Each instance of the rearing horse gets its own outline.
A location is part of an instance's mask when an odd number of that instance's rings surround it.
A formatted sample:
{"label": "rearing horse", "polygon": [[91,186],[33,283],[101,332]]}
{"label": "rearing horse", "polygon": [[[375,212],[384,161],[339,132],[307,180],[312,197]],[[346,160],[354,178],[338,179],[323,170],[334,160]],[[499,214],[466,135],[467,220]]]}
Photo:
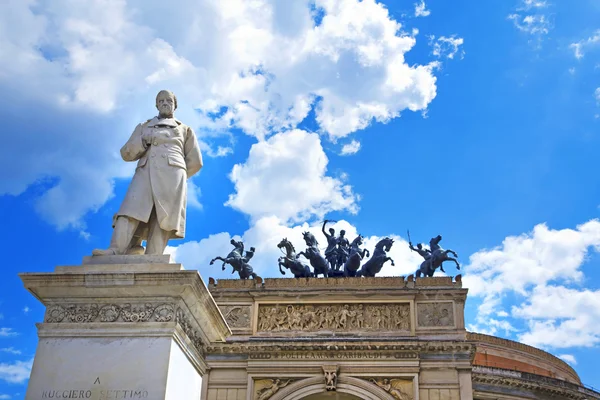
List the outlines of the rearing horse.
{"label": "rearing horse", "polygon": [[278,259],[279,268],[282,275],[285,275],[285,272],[282,268],[282,266],[288,269],[294,274],[295,278],[306,277],[312,277],[313,275],[311,272],[309,267],[298,260],[295,251],[293,244],[285,238],[276,246],[280,249],[285,248],[286,254]]}
{"label": "rearing horse", "polygon": [[380,272],[383,266],[386,261],[391,261],[391,265],[394,266],[394,260],[387,256],[387,252],[389,252],[394,241],[392,238],[386,237],[379,241],[376,245],[371,259],[365,263],[357,274],[357,276],[373,277]]}
{"label": "rearing horse", "polygon": [[297,257],[303,256],[309,260],[312,267],[314,271],[314,277],[318,277],[319,274],[323,274],[325,278],[329,278],[329,269],[327,260],[323,257],[319,250],[317,241],[313,234],[307,231],[302,233],[307,246],[306,250],[297,254]]}
{"label": "rearing horse", "polygon": [[226,258],[216,257],[210,261],[210,265],[213,265],[216,260],[223,261],[222,270],[225,270],[226,263],[227,264],[231,265],[233,269],[232,273],[238,272],[240,279],[247,279],[251,277],[256,280],[257,274],[253,272],[253,270],[251,266],[247,264],[248,259],[243,256],[244,249],[244,245],[242,241],[236,241],[232,238],[230,242],[235,248],[228,254]]}
{"label": "rearing horse", "polygon": [[423,263],[428,265],[428,268],[422,265],[418,271],[417,269],[416,276],[419,277],[423,274],[430,277],[434,274],[435,270],[439,267],[442,272],[446,272],[443,268],[442,263],[446,261],[451,261],[455,263],[458,270],[460,270],[460,265],[456,258],[450,257],[449,258],[448,253],[452,254],[457,257],[457,253],[450,249],[446,250],[442,249],[439,243],[442,239],[442,235],[438,235],[430,240],[429,244],[431,253],[431,258],[429,259],[429,263]]}
{"label": "rearing horse", "polygon": [[363,243],[363,236],[359,235],[352,241],[350,246],[349,255],[348,259],[344,265],[344,277],[355,277],[360,266],[362,260],[365,256],[368,257],[371,255],[367,249],[360,249],[360,247]]}

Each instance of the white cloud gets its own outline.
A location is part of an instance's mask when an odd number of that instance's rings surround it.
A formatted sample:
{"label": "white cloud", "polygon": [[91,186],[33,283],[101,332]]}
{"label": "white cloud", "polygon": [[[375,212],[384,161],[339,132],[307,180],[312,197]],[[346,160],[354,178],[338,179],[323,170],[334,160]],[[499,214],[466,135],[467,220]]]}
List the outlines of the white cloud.
{"label": "white cloud", "polygon": [[27,314],[28,313],[30,312],[30,308],[26,306],[23,308],[23,313]]}
{"label": "white cloud", "polygon": [[462,60],[464,57],[465,52],[460,48],[464,43],[464,39],[453,35],[449,37],[442,36],[436,39],[435,35],[431,35],[429,38],[429,43],[432,48],[432,54],[439,58],[446,57],[444,58],[452,59],[458,54]]}
{"label": "white cloud", "polygon": [[350,155],[355,154],[360,150],[361,144],[361,143],[353,139],[350,143],[344,144],[341,150],[341,155]]}
{"label": "white cloud", "polygon": [[6,394],[0,394],[0,400],[4,400],[11,399],[11,396]]}
{"label": "white cloud", "polygon": [[429,16],[431,12],[429,12],[431,11],[426,9],[426,5],[424,0],[421,0],[421,2],[415,4],[415,17],[425,17]]}
{"label": "white cloud", "polygon": [[551,27],[550,22],[545,15],[531,15],[515,14],[517,13],[508,15],[508,19],[513,21],[514,26],[521,31],[531,35],[544,35],[548,34]]}
{"label": "white cloud", "polygon": [[523,10],[527,11],[533,9],[540,8],[544,8],[548,7],[548,5],[547,1],[543,0],[522,0],[522,4],[518,8],[518,10]]}
{"label": "white cloud", "polygon": [[[327,242],[321,231],[321,223],[309,224],[305,223],[289,227],[275,216],[261,218],[241,236],[246,248],[255,247],[256,253],[250,264],[261,277],[281,277],[278,267],[277,260],[282,254],[277,245],[284,237],[291,241],[298,252],[307,248],[301,233],[309,230],[318,240],[323,254]],[[229,233],[223,232],[208,237],[198,242],[194,241],[187,242],[172,250],[177,261],[182,263],[187,269],[198,269],[203,277],[209,277],[229,279],[238,276],[231,274],[231,267],[227,266],[225,272],[221,271],[221,262],[216,262],[213,266],[209,265],[210,260],[216,256],[224,257],[233,249],[229,242],[232,238]],[[392,267],[389,262],[385,264],[378,276],[406,276],[414,273],[418,268],[422,260],[420,256],[409,250],[407,242],[401,237],[394,235],[390,235],[395,241],[388,255],[394,259],[396,265]],[[358,232],[356,228],[346,221],[340,221],[334,224],[329,224],[326,228],[333,227],[337,235],[343,228],[346,232],[346,236],[351,240],[357,236]],[[376,243],[383,237],[372,236],[365,238],[363,247],[372,252]],[[290,272],[286,270],[286,276],[291,277]],[[443,275],[441,272],[435,275]]]}
{"label": "white cloud", "polygon": [[520,306],[514,306],[512,312],[513,316],[527,321],[529,330],[519,336],[519,340],[537,347],[570,348],[575,346],[584,347],[594,346],[600,342],[600,290],[594,291],[583,289],[573,289],[562,286],[545,286],[541,285],[535,287],[528,297],[527,302]]}
{"label": "white cloud", "polygon": [[[0,171],[11,171],[10,179],[0,175],[0,194],[18,195],[31,185],[42,182],[35,209],[49,222],[60,228],[73,227],[85,233],[82,215],[99,209],[113,194],[114,180],[131,176],[134,167],[121,162],[117,152],[137,123],[153,116],[153,95],[165,86],[176,92],[179,102],[178,117],[196,129],[202,142],[210,143],[209,137],[234,127],[262,139],[283,130],[294,129],[313,109],[321,132],[336,140],[377,121],[385,123],[405,110],[423,111],[436,96],[435,64],[406,64],[405,55],[416,43],[415,37],[402,32],[402,25],[390,17],[386,7],[374,1],[342,0],[316,0],[313,5],[325,14],[318,26],[313,20],[310,3],[261,0],[253,2],[183,1],[176,7],[156,0],[91,0],[83,3],[72,0],[40,2],[29,0],[4,3],[0,7],[0,47],[11,62],[0,65],[0,88],[15,95],[7,111],[28,135],[14,135],[0,153]],[[222,156],[231,153],[230,147],[205,150],[207,155]],[[163,15],[178,23],[165,24]]]}
{"label": "white cloud", "polygon": [[562,355],[558,355],[558,357],[567,362],[573,365],[577,365],[577,363],[576,359],[573,355],[569,354],[560,354]]}
{"label": "white cloud", "polygon": [[16,336],[19,334],[12,329],[12,328],[3,327],[1,328],[0,329],[0,337],[9,337]]}
{"label": "white cloud", "polygon": [[584,57],[585,53],[588,49],[593,48],[600,45],[600,30],[597,30],[594,34],[586,39],[570,44],[570,48],[574,51],[574,55],[577,59],[581,59]]}
{"label": "white cloud", "polygon": [[[525,331],[519,330],[518,340],[535,346],[557,348],[594,345],[600,341],[600,314],[598,310],[600,293],[579,287],[584,283],[584,275],[581,269],[589,252],[600,250],[600,220],[591,220],[572,229],[551,230],[544,224],[535,226],[532,232],[518,236],[507,237],[500,246],[493,249],[479,251],[471,256],[463,281],[471,296],[481,298],[475,324],[470,325],[469,330],[494,332],[502,329],[507,335],[516,332],[515,321],[521,321],[526,327]],[[526,299],[519,305],[513,306],[510,313],[511,321],[491,319],[491,314],[502,316],[500,308],[508,294]],[[560,286],[554,286],[551,282],[560,282]]]}
{"label": "white cloud", "polygon": [[345,210],[355,214],[357,210],[357,197],[352,191],[351,187],[339,179],[325,176],[328,159],[322,148],[320,138],[317,134],[299,130],[293,130],[275,135],[265,141],[254,144],[245,163],[235,165],[230,176],[235,185],[236,193],[230,195],[227,204],[249,215],[254,219],[272,215],[284,221],[297,222],[315,216],[320,218],[328,212]]}
{"label": "white cloud", "polygon": [[539,47],[543,37],[548,34],[553,27],[547,8],[549,7],[549,3],[544,0],[521,0],[514,13],[508,15],[508,19],[512,21],[515,27],[520,31],[529,35],[532,38],[528,41],[535,44]]}
{"label": "white cloud", "polygon": [[20,355],[21,353],[21,351],[13,348],[14,347],[10,347],[6,348],[0,348],[0,351],[7,353],[16,355]]}
{"label": "white cloud", "polygon": [[0,363],[0,379],[9,383],[22,383],[28,379],[30,375],[31,369],[33,363],[33,359],[27,361],[17,361],[5,363]]}
{"label": "white cloud", "polygon": [[600,104],[600,87],[596,88],[595,93],[594,91],[594,96],[599,106]]}

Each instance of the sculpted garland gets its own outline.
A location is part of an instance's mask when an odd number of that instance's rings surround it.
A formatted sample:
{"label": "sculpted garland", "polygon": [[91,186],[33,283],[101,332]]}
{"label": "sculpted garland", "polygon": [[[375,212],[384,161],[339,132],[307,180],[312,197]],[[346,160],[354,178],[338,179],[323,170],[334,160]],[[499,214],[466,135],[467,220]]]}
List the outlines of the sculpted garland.
{"label": "sculpted garland", "polygon": [[153,322],[169,322],[173,321],[179,324],[197,351],[202,354],[204,353],[204,344],[199,334],[193,327],[188,318],[183,310],[172,303],[164,303],[154,304],[150,303],[140,304],[134,304],[126,303],[124,304],[73,304],[61,305],[57,304],[51,305],[46,309],[45,320],[46,323],[88,323],[99,322],[103,323],[122,322],[134,323]]}

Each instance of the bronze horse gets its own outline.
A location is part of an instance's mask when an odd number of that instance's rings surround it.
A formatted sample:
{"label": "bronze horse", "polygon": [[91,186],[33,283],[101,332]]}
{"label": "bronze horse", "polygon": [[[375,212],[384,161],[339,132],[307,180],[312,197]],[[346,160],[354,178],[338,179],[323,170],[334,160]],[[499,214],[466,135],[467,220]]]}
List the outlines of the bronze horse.
{"label": "bronze horse", "polygon": [[[420,277],[422,273],[426,277],[432,277],[436,269],[439,267],[442,272],[446,272],[443,268],[442,263],[446,261],[451,261],[455,263],[458,270],[460,270],[460,265],[455,257],[458,257],[456,252],[450,249],[446,250],[442,249],[439,243],[442,239],[442,235],[438,235],[430,240],[429,246],[430,244],[431,257],[423,262],[420,267],[416,272],[416,277]],[[449,253],[455,256],[453,257],[448,257]]]}
{"label": "bronze horse", "polygon": [[225,270],[226,263],[227,264],[231,265],[233,269],[232,274],[238,272],[240,279],[249,279],[251,276],[254,280],[259,276],[253,272],[253,268],[247,263],[254,254],[254,250],[252,247],[250,252],[246,252],[246,256],[243,255],[244,249],[244,245],[242,241],[236,241],[232,238],[230,242],[235,248],[224,258],[220,257],[216,257],[210,261],[210,265],[213,265],[216,260],[223,261],[222,270]]}
{"label": "bronze horse", "polygon": [[285,275],[285,271],[281,268],[284,267],[291,271],[295,278],[308,277],[312,277],[313,275],[311,272],[309,267],[298,260],[298,256],[296,255],[294,246],[290,241],[285,238],[276,246],[280,249],[285,249],[286,254],[278,259],[279,268],[282,275]]}
{"label": "bronze horse", "polygon": [[389,252],[394,241],[392,238],[386,237],[379,241],[376,245],[372,256],[370,260],[366,262],[358,272],[356,276],[373,277],[380,272],[385,262],[390,261],[392,266],[395,266],[393,259],[387,256],[387,252]]}
{"label": "bronze horse", "polygon": [[344,265],[344,277],[355,277],[360,266],[362,260],[365,256],[368,257],[371,255],[367,249],[360,249],[360,247],[363,243],[363,237],[359,234],[352,242],[350,246],[349,256],[347,260]]}
{"label": "bronze horse", "polygon": [[308,232],[303,232],[303,236],[307,246],[306,250],[297,254],[297,257],[303,256],[309,260],[311,265],[313,268],[313,273],[314,277],[318,277],[319,274],[323,274],[325,278],[329,278],[329,268],[327,260],[323,256],[320,252],[318,247],[318,243],[316,239],[312,233]]}

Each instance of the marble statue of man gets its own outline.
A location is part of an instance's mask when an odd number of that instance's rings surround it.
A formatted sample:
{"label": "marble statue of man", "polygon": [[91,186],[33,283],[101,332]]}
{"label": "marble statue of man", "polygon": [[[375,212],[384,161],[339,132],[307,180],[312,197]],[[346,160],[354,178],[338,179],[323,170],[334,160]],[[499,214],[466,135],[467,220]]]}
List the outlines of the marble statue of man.
{"label": "marble statue of man", "polygon": [[146,254],[162,255],[169,239],[183,238],[185,234],[187,191],[187,180],[202,168],[202,157],[196,137],[191,128],[174,118],[173,114],[177,106],[177,99],[172,92],[164,90],[158,93],[156,100],[158,116],[138,125],[128,141],[121,149],[121,155],[124,161],[137,161],[137,168],[121,206],[113,221],[114,228],[109,249],[94,249],[93,255],[143,254],[142,239],[147,241]]}

